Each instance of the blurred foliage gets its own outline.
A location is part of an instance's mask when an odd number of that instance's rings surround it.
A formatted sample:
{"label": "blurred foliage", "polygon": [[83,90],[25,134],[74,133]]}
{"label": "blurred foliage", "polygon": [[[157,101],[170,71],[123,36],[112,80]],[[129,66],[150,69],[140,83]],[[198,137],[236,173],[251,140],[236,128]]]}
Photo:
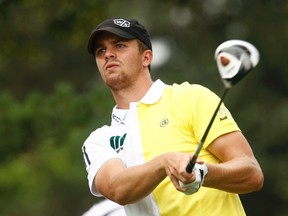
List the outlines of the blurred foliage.
{"label": "blurred foliage", "polygon": [[1,107],[0,124],[0,140],[1,144],[0,149],[1,153],[0,164],[0,215],[82,215],[85,205],[87,210],[91,204],[92,198],[87,186],[86,173],[81,154],[81,144],[94,128],[93,122],[105,123],[107,110],[113,105],[113,100],[107,100],[103,86],[100,86],[87,94],[78,94],[72,89],[71,85],[65,84],[59,84],[53,93],[48,95],[44,95],[36,92],[29,94],[26,99],[22,102],[15,101],[8,93],[1,95],[0,100]]}
{"label": "blurred foliage", "polygon": [[188,0],[130,1],[77,0],[72,1],[64,0],[0,0],[0,171],[0,215],[63,215],[80,215],[99,199],[92,197],[87,186],[86,173],[82,160],[81,147],[90,132],[99,126],[110,122],[110,113],[114,104],[112,96],[99,77],[92,57],[86,53],[86,44],[91,30],[104,19],[110,17],[135,17],[148,28],[153,39],[164,39],[170,45],[171,55],[169,61],[160,67],[152,68],[152,77],[161,79],[167,83],[189,81],[207,86],[220,95],[223,87],[217,74],[215,63],[213,59],[214,51],[219,44],[228,39],[243,39],[251,42],[259,49],[261,56],[260,63],[247,78],[230,91],[225,102],[249,141],[263,169],[265,176],[265,184],[262,191],[241,196],[248,215],[288,215],[288,184],[288,175],[286,171],[288,148],[288,72],[287,54],[288,22],[288,2],[284,0],[265,0],[259,1],[237,0]]}

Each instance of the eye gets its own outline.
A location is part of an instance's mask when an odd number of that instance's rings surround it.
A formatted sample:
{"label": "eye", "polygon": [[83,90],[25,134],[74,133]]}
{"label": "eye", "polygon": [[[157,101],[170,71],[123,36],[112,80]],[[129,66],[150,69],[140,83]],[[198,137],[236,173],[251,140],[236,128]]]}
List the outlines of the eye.
{"label": "eye", "polygon": [[96,49],[95,54],[97,56],[98,56],[102,55],[105,51],[106,50],[102,47],[100,47]]}
{"label": "eye", "polygon": [[117,43],[116,46],[116,48],[120,48],[118,49],[126,47],[124,43]]}

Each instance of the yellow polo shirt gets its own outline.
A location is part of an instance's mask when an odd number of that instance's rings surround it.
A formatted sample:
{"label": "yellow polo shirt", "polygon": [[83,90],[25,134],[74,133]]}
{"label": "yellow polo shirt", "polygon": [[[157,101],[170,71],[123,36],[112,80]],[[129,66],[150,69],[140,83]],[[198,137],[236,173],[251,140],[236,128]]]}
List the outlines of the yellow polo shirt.
{"label": "yellow polo shirt", "polygon": [[[166,88],[158,102],[151,104],[140,103],[138,106],[138,113],[142,146],[145,161],[149,161],[155,157],[166,152],[176,151],[185,152],[193,154],[219,102],[219,98],[209,90],[199,85],[191,85],[187,82],[180,85],[175,84]],[[245,215],[240,201],[238,195],[217,190],[203,187],[196,193],[190,196],[180,193],[176,190],[168,177],[154,190],[153,194],[160,210],[160,215],[183,215],[187,216],[192,215],[212,216],[215,215],[224,216]],[[224,106],[222,106],[215,120],[204,144],[204,148],[200,153],[199,157],[207,163],[219,163],[218,159],[209,153],[206,148],[214,139],[223,134],[233,131],[239,130],[230,113]]]}

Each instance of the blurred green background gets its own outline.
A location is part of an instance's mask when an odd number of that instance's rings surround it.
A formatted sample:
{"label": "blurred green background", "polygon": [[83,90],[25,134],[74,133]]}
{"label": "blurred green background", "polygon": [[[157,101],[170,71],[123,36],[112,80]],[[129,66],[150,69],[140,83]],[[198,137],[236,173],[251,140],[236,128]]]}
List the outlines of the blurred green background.
{"label": "blurred green background", "polygon": [[228,93],[225,102],[249,141],[266,177],[263,191],[240,196],[248,215],[288,216],[288,210],[288,158],[288,42],[288,0],[264,0],[260,1],[238,0],[133,0],[72,0],[0,0],[0,185],[0,215],[7,216],[59,216],[79,216],[99,200],[91,195],[88,188],[84,164],[82,160],[81,146],[92,130],[101,125],[110,123],[110,113],[114,103],[112,96],[101,80],[92,57],[87,54],[86,47],[90,32],[103,19],[114,17],[136,18],[149,29],[155,48],[155,62],[152,66],[152,76],[154,80],[159,78],[168,83],[188,81],[206,86],[221,96],[224,87],[219,77],[214,59],[214,51],[219,44],[230,39],[240,39],[249,41],[258,48],[261,56],[259,66]]}

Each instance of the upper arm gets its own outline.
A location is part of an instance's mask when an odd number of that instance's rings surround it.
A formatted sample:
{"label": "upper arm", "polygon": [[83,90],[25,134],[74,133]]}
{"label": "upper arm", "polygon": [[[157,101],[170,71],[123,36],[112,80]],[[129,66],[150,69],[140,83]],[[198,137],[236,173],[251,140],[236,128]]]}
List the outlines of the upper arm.
{"label": "upper arm", "polygon": [[254,160],[254,156],[251,148],[248,142],[244,136],[240,131],[234,131],[220,136],[213,141],[207,148],[207,150],[217,157],[221,162],[224,162],[229,161],[235,158],[243,158],[241,157],[249,158],[253,160]]}
{"label": "upper arm", "polygon": [[115,179],[117,175],[125,169],[125,165],[124,164],[121,160],[117,158],[113,158],[104,163],[98,171],[95,177],[94,182],[94,187],[96,187],[96,190],[106,197],[108,198],[111,197],[112,193],[113,193],[111,190],[111,182]]}
{"label": "upper arm", "polygon": [[207,149],[220,160],[220,164],[209,164],[208,169],[209,171],[205,181],[205,185],[211,187],[235,193],[246,193],[259,190],[263,187],[263,181],[264,179],[262,171],[257,161],[249,144],[243,135],[240,131],[237,131],[225,134],[215,139],[207,148]]}

